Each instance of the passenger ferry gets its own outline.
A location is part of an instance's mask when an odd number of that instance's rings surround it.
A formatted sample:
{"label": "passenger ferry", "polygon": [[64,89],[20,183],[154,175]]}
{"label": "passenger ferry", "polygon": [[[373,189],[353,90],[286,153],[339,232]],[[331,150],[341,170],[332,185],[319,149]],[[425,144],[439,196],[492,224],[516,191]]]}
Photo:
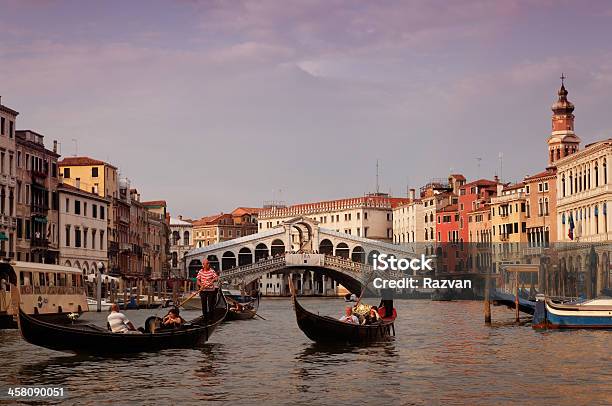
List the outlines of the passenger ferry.
{"label": "passenger ferry", "polygon": [[69,313],[80,313],[88,310],[88,304],[81,269],[56,265],[16,261],[0,262],[0,328],[15,328],[19,305],[27,314],[48,315],[50,319],[56,318],[60,319]]}

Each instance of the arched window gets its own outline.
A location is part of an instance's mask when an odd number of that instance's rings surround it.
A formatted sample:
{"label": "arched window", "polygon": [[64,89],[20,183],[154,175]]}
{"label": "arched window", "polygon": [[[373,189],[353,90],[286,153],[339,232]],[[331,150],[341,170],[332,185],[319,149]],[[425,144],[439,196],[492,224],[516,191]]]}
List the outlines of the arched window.
{"label": "arched window", "polygon": [[569,187],[570,185],[569,195],[572,195],[573,193],[573,176],[572,172],[570,172],[569,179]]}
{"label": "arched window", "polygon": [[566,188],[565,190],[566,184],[565,179],[565,175],[563,174],[561,179],[562,187],[562,196],[565,197],[566,195]]}
{"label": "arched window", "polygon": [[177,252],[172,252],[172,266],[173,268],[177,268],[178,264],[178,256]]}
{"label": "arched window", "polygon": [[595,181],[595,187],[598,187],[599,185],[599,177],[598,164],[596,161],[594,169]]}
{"label": "arched window", "polygon": [[606,159],[604,159],[603,162],[603,182],[604,185],[607,185],[608,182],[607,167]]}
{"label": "arched window", "polygon": [[184,231],[183,245],[188,246],[190,245],[190,235],[189,231]]}
{"label": "arched window", "polygon": [[180,238],[180,236],[179,232],[175,230],[174,232],[173,230],[172,237],[173,241],[172,245],[178,245],[178,242]]}

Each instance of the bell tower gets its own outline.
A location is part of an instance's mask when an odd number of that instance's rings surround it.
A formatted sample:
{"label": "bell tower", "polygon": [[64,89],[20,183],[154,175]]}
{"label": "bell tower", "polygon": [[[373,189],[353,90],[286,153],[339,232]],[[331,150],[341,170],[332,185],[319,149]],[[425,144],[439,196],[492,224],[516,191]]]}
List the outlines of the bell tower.
{"label": "bell tower", "polygon": [[553,115],[552,118],[552,132],[548,139],[549,161],[549,166],[554,167],[556,161],[562,158],[578,151],[580,139],[574,132],[574,117],[573,112],[575,107],[567,98],[568,92],[564,86],[565,74],[561,75],[561,87],[558,92],[558,100],[552,106]]}

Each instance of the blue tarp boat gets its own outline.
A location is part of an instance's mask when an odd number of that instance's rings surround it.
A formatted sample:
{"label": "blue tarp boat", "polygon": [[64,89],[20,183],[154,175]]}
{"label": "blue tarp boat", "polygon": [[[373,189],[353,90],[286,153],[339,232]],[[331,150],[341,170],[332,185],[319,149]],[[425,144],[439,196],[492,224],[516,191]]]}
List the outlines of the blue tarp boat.
{"label": "blue tarp boat", "polygon": [[563,329],[571,329],[569,328],[581,329],[585,328],[592,329],[612,329],[612,298],[601,298],[588,300],[580,302],[563,304],[555,303],[542,295],[538,295],[536,305],[532,327],[538,329],[544,328]]}

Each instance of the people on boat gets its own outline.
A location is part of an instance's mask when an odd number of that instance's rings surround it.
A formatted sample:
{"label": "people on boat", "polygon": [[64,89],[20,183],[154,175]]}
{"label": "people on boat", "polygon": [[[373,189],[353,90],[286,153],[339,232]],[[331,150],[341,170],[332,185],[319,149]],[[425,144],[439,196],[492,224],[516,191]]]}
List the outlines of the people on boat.
{"label": "people on boat", "polygon": [[375,324],[381,321],[381,318],[378,312],[378,310],[377,306],[372,306],[367,314],[365,315],[364,320],[364,324],[368,325],[371,324]]}
{"label": "people on boat", "polygon": [[120,312],[119,306],[115,302],[111,306],[111,311],[107,318],[108,323],[112,332],[115,333],[122,333],[139,332],[130,321],[124,314]]}
{"label": "people on boat", "polygon": [[340,321],[352,324],[359,324],[359,319],[353,314],[353,310],[352,307],[348,306],[345,309],[345,315],[343,316],[339,319]]}
{"label": "people on boat", "polygon": [[177,307],[170,309],[167,315],[163,318],[162,322],[162,326],[166,328],[176,328],[180,327],[183,323],[184,321],[180,315],[180,311]]}
{"label": "people on boat", "polygon": [[218,290],[218,282],[219,278],[217,274],[210,266],[208,259],[204,259],[202,269],[200,269],[196,278],[198,288],[199,288],[204,321],[209,321],[214,309],[216,302]]}

